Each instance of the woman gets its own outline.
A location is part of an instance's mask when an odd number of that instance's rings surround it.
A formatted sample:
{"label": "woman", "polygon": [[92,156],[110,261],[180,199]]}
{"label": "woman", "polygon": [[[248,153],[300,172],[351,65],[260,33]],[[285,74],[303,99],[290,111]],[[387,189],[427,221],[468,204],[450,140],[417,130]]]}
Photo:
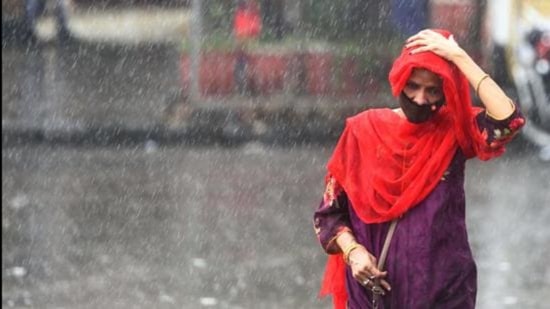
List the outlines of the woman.
{"label": "woman", "polygon": [[[330,254],[321,294],[332,294],[336,308],[474,308],[476,293],[476,269],[468,242],[465,223],[464,167],[467,159],[475,157],[485,160],[501,155],[505,146],[525,122],[519,111],[498,85],[482,70],[454,40],[451,34],[444,30],[424,30],[409,38],[401,54],[394,63],[389,76],[392,92],[399,99],[400,109],[372,109],[350,118],[329,162],[325,193],[322,203],[314,215],[314,226],[319,240],[326,252]],[[397,222],[393,236],[390,240],[384,270],[377,263],[393,220]],[[471,107],[469,83],[484,105],[484,109]]]}

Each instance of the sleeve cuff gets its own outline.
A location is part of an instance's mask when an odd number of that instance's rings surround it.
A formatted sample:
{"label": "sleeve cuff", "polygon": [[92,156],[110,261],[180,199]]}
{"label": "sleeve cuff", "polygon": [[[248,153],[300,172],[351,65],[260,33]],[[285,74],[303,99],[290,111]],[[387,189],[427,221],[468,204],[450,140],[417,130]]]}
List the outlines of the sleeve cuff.
{"label": "sleeve cuff", "polygon": [[512,110],[511,114],[505,117],[500,119],[491,114],[487,109],[485,109],[485,113],[486,115],[491,121],[499,123],[500,122],[505,122],[513,118],[516,112],[516,106],[510,98],[508,101],[511,106],[512,106]]}
{"label": "sleeve cuff", "polygon": [[326,248],[327,253],[331,254],[335,254],[340,253],[342,252],[341,248],[337,245],[336,240],[342,233],[347,232],[351,232],[350,228],[346,226],[342,227],[340,227],[338,232],[328,241]]}

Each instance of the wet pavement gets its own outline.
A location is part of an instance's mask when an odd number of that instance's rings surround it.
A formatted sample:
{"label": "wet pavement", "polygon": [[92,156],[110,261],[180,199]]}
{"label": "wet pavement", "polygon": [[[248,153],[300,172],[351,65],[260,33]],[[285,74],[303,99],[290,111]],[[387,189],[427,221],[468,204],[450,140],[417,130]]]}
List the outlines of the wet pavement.
{"label": "wet pavement", "polygon": [[[316,240],[310,221],[321,197],[324,167],[343,117],[331,115],[333,123],[311,121],[311,109],[323,115],[339,105],[329,98],[292,98],[290,110],[288,98],[206,100],[203,106],[190,106],[177,101],[179,90],[179,52],[177,46],[161,44],[128,46],[86,43],[59,48],[49,43],[29,50],[17,45],[2,48],[2,299],[3,307],[29,308],[330,308],[330,301],[316,299],[325,257]],[[550,220],[550,166],[537,158],[537,152],[518,139],[504,157],[487,163],[472,160],[467,167],[468,227],[479,274],[478,308],[544,308],[550,299],[550,268],[548,264],[550,233],[546,223]],[[290,114],[294,124],[254,122],[249,135],[243,134],[238,120],[257,108],[262,103],[265,111],[274,103],[273,114]],[[221,147],[219,142],[198,142],[218,133],[220,139],[240,137],[239,143]],[[176,132],[171,143],[166,143],[166,132]],[[362,106],[351,103],[345,114]],[[302,142],[271,143],[284,139]]]}
{"label": "wet pavement", "polygon": [[25,49],[20,46],[3,48],[2,67],[2,123],[3,127],[25,129],[30,128],[48,130],[75,130],[93,127],[105,127],[120,126],[129,128],[152,127],[162,122],[168,96],[178,92],[180,88],[178,67],[179,55],[177,48],[163,45],[126,46],[111,44],[77,44],[60,48],[51,45],[35,46]]}
{"label": "wet pavement", "polygon": [[319,172],[326,152],[322,149],[296,148],[274,148],[251,144],[241,148],[198,147],[155,148],[149,145],[133,148],[63,148],[43,146],[16,147],[3,150],[3,304],[44,308],[197,308],[210,305],[220,308],[309,308],[317,303],[315,296],[318,285],[318,274],[323,257],[318,247],[310,223],[311,212],[318,199],[318,190],[310,190],[322,184]]}

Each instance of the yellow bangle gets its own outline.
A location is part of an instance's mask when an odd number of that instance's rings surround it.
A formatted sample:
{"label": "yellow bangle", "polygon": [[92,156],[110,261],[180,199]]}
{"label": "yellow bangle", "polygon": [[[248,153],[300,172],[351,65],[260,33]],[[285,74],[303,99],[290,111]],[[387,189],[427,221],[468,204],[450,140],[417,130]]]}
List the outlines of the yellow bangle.
{"label": "yellow bangle", "polygon": [[486,79],[490,77],[488,74],[485,74],[479,81],[477,84],[476,89],[475,87],[476,96],[479,97],[479,89],[482,82]]}
{"label": "yellow bangle", "polygon": [[364,247],[362,245],[356,242],[353,242],[345,247],[343,250],[343,257],[345,262],[348,263],[349,261],[349,254],[354,250],[360,247]]}

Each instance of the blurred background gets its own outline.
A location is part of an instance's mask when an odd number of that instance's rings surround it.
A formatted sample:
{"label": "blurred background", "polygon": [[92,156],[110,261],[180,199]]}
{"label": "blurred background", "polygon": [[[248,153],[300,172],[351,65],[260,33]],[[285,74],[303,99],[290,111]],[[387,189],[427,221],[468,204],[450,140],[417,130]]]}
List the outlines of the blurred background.
{"label": "blurred background", "polygon": [[398,106],[388,89],[387,74],[406,37],[428,27],[451,29],[460,45],[518,102],[529,123],[509,147],[505,156],[486,163],[471,159],[466,168],[467,222],[478,270],[478,308],[545,308],[550,300],[550,229],[546,226],[550,216],[550,2],[545,0],[389,0],[295,0],[101,0],[2,0],[2,308],[331,308],[331,300],[317,298],[326,259],[312,229],[312,216],[322,197],[326,162],[348,116],[369,108]]}

